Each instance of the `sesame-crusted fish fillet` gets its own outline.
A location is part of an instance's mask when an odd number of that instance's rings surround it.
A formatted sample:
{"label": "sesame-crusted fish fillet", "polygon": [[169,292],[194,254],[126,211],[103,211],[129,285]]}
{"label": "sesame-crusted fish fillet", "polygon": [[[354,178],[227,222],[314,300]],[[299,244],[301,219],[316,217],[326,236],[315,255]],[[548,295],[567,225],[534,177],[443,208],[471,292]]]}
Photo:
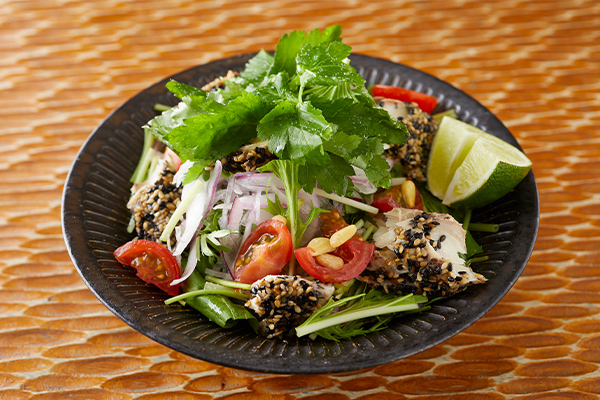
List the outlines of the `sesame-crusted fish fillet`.
{"label": "sesame-crusted fish fillet", "polygon": [[275,155],[270,152],[267,146],[268,141],[257,142],[259,141],[250,143],[244,145],[237,150],[224,157],[221,161],[224,171],[232,173],[241,172],[251,172],[273,160],[277,158]]}
{"label": "sesame-crusted fish fillet", "polygon": [[486,282],[485,277],[473,271],[459,255],[466,253],[465,230],[451,215],[438,213],[426,213],[420,210],[400,208],[396,208],[384,214],[386,220],[378,222],[378,230],[374,236],[376,248],[373,258],[366,270],[359,279],[374,287],[390,292],[415,293],[430,296],[448,296],[461,290],[464,286]]}
{"label": "sesame-crusted fish fillet", "polygon": [[334,285],[305,279],[299,276],[281,275],[269,275],[253,283],[251,290],[252,297],[244,304],[258,315],[260,333],[270,338],[286,335],[303,322],[315,311],[328,302],[334,291]]}
{"label": "sesame-crusted fish fillet", "polygon": [[396,119],[405,124],[410,135],[406,143],[401,145],[393,144],[386,150],[387,157],[393,159],[396,163],[400,163],[408,176],[418,181],[426,181],[426,168],[432,141],[435,133],[438,128],[437,122],[427,113],[421,110],[416,103],[409,103],[392,99],[378,98],[374,98],[375,102],[387,111],[391,117]]}
{"label": "sesame-crusted fish fillet", "polygon": [[138,239],[157,241],[165,228],[173,212],[179,203],[181,197],[182,187],[173,183],[173,179],[175,167],[164,159],[161,159],[158,164],[152,175],[144,183],[132,186],[132,196],[126,206],[130,209],[135,220],[135,227]]}

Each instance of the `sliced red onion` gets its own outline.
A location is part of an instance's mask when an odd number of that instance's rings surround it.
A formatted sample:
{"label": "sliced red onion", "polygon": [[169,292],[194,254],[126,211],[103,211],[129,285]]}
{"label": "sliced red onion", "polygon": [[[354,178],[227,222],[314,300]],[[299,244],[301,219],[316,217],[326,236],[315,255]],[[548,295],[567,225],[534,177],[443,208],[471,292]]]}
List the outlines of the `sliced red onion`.
{"label": "sliced red onion", "polygon": [[192,240],[189,252],[189,256],[182,275],[180,278],[172,281],[171,286],[178,284],[186,280],[193,272],[196,267],[198,259],[197,258],[197,240]]}
{"label": "sliced red onion", "polygon": [[239,231],[240,222],[244,213],[244,209],[242,205],[242,201],[237,197],[236,197],[233,202],[230,209],[227,221],[226,229],[232,231]]}
{"label": "sliced red onion", "polygon": [[232,234],[225,237],[218,239],[221,245],[225,246],[233,250],[230,252],[225,252],[221,251],[221,259],[227,268],[232,278],[234,277],[234,263],[237,255],[238,247],[240,246],[239,239],[241,235],[237,234]]}
{"label": "sliced red onion", "polygon": [[353,181],[355,190],[361,193],[365,194],[369,194],[376,193],[377,189],[368,179],[365,173],[361,168],[354,167],[355,175],[349,178]]}
{"label": "sliced red onion", "polygon": [[[216,184],[221,174],[222,168],[220,161],[217,161],[210,175],[209,179],[195,196],[186,211],[186,217],[182,225],[182,232],[180,237],[176,236],[177,242],[173,254],[178,255],[182,254],[201,225],[202,221],[208,212],[214,205],[214,196],[216,189]],[[186,188],[193,185],[184,185],[182,193],[182,199],[184,199],[186,194]],[[202,177],[197,178],[202,180]]]}
{"label": "sliced red onion", "polygon": [[210,198],[209,203],[207,206],[207,210],[212,208],[214,204],[216,192],[219,185],[222,171],[222,166],[220,161],[217,161],[215,164],[208,183],[208,190],[210,194]]}
{"label": "sliced red onion", "polygon": [[388,162],[389,166],[388,172],[391,171],[391,170],[395,164],[393,159],[389,158],[385,158],[386,161]]}
{"label": "sliced red onion", "polygon": [[283,187],[283,183],[279,179],[275,177],[270,173],[244,173],[242,177],[238,177],[236,174],[235,189],[240,193],[256,192],[258,190],[263,190],[268,187],[274,186]]}

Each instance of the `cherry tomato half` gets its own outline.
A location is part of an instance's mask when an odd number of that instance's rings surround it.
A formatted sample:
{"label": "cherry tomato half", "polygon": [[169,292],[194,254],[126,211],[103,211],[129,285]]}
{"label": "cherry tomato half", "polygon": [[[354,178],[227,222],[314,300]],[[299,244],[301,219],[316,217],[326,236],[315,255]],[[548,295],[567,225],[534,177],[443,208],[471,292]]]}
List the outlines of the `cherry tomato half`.
{"label": "cherry tomato half", "polygon": [[171,286],[170,283],[174,280],[180,278],[181,274],[180,268],[175,258],[167,248],[157,242],[145,240],[134,240],[123,245],[114,251],[114,256],[121,264],[133,267],[137,272],[137,276],[146,283],[155,285],[170,295],[175,296],[179,294],[179,284]]}
{"label": "cherry tomato half", "polygon": [[416,191],[415,202],[413,207],[408,207],[403,197],[400,185],[395,185],[388,189],[375,193],[371,205],[379,209],[380,213],[391,211],[392,209],[401,207],[404,208],[423,209],[423,204],[421,196],[417,188]]}
{"label": "cherry tomato half", "polygon": [[422,93],[411,90],[393,86],[383,85],[373,85],[371,88],[371,93],[373,97],[381,97],[408,102],[415,102],[423,112],[431,113],[437,105],[437,100],[435,97]]}
{"label": "cherry tomato half", "polygon": [[316,259],[312,255],[312,250],[307,247],[299,248],[294,251],[297,260],[304,270],[311,276],[324,282],[334,283],[343,282],[354,278],[363,272],[373,257],[375,245],[364,241],[350,239],[335,250],[332,254],[342,258],[345,264],[339,269],[328,268],[319,264]]}
{"label": "cherry tomato half", "polygon": [[293,248],[291,235],[286,225],[281,221],[270,219],[259,224],[250,234],[244,242],[236,259],[234,266],[234,277],[235,281],[250,284],[268,275],[275,274],[279,274],[283,268],[289,261],[291,257]]}

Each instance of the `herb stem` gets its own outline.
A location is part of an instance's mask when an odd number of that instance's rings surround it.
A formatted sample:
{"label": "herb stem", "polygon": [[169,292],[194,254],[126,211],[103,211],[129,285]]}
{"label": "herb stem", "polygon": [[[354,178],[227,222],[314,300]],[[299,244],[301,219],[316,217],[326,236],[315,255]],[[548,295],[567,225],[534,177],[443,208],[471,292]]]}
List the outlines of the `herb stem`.
{"label": "herb stem", "polygon": [[470,264],[478,262],[488,261],[489,260],[489,256],[481,256],[479,257],[475,257],[471,258],[468,260]]}
{"label": "herb stem", "polygon": [[465,231],[469,230],[469,226],[472,213],[472,211],[471,210],[467,210],[465,213],[462,224]]}
{"label": "herb stem", "polygon": [[381,315],[395,313],[419,309],[419,304],[415,302],[402,304],[402,300],[407,300],[408,295],[395,301],[388,305],[375,305],[354,310],[343,311],[323,318],[312,321],[310,319],[300,326],[296,328],[296,335],[300,337],[325,328],[342,324],[351,321]]}
{"label": "herb stem", "polygon": [[366,241],[367,241],[376,228],[375,225],[371,224],[367,227],[366,231],[360,236],[365,240]]}
{"label": "herb stem", "polygon": [[163,302],[167,305],[171,304],[180,300],[183,300],[187,298],[192,297],[204,295],[222,295],[243,300],[248,300],[248,295],[233,290],[223,289],[202,289],[198,290],[192,291],[184,293],[166,300]]}
{"label": "herb stem", "polygon": [[206,281],[208,281],[225,287],[244,290],[250,290],[252,285],[243,283],[235,282],[228,280],[209,275],[205,276]]}
{"label": "herb stem", "polygon": [[170,110],[172,107],[169,106],[164,104],[158,103],[157,102],[154,106],[154,110],[158,112],[162,112]]}
{"label": "herb stem", "polygon": [[347,204],[351,206],[370,213],[373,214],[378,214],[379,210],[375,207],[365,204],[355,200],[340,196],[334,193],[328,193],[321,189],[315,187],[313,193],[319,196],[345,204]]}
{"label": "herb stem", "polygon": [[146,178],[147,172],[149,171],[152,159],[155,153],[154,149],[153,149],[149,143],[147,150],[146,148],[135,171],[131,179],[131,183],[139,183],[143,182]]}

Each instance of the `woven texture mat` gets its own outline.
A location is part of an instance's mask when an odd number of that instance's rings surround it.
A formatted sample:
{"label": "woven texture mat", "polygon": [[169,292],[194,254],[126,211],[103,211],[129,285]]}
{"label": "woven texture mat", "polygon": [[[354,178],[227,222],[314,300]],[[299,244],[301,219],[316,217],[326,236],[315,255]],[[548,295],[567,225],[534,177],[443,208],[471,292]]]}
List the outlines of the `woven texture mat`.
{"label": "woven texture mat", "polygon": [[[155,1],[109,0],[100,1],[0,1],[0,253],[0,399],[172,399],[412,399],[595,399],[600,393],[600,161],[600,4],[594,0],[515,0],[371,1]],[[63,241],[60,224],[60,203],[64,180],[77,151],[96,125],[129,97],[161,79],[186,68],[231,55],[273,48],[282,33],[295,29],[322,28],[335,23],[343,24],[345,42],[356,52],[385,58],[424,70],[466,91],[494,112],[508,126],[533,161],[541,199],[541,226],[535,249],[525,272],[507,296],[486,316],[459,335],[423,353],[395,363],[355,373],[291,377],[252,373],[220,367],[175,353],[127,327],[96,300],[75,271]]]}

